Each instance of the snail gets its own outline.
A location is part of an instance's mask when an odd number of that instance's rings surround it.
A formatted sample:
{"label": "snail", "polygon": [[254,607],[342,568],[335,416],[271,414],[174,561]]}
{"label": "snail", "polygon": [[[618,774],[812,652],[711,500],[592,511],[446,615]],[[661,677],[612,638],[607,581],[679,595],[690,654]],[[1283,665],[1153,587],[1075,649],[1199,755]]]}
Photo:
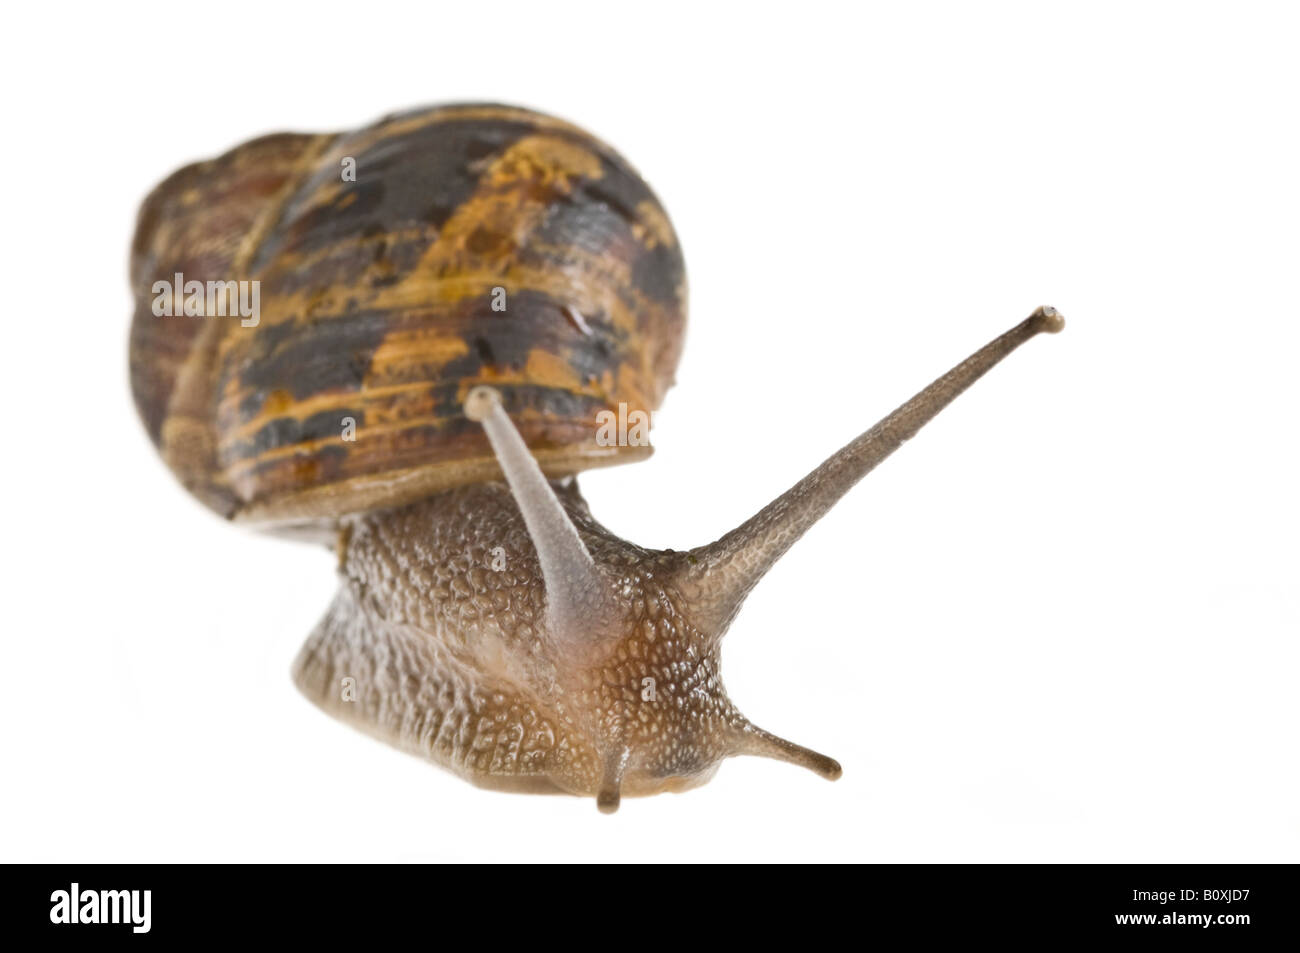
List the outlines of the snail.
{"label": "snail", "polygon": [[653,551],[619,539],[594,520],[577,488],[577,472],[646,458],[646,441],[600,439],[600,421],[655,410],[673,381],[686,321],[686,280],[679,243],[662,205],[633,168],[608,146],[568,123],[518,107],[458,103],[395,115],[354,133],[268,135],[172,174],[141,205],[130,261],[136,306],[130,336],[130,379],[140,417],[164,460],[191,494],[229,521],[335,546],[342,585],[292,666],[297,688],[325,711],[403,750],[425,757],[482,787],[595,796],[602,812],[616,809],[622,797],[684,790],[706,782],[729,755],[767,755],[837,779],[839,763],[749,723],[727,696],[720,675],[720,643],[748,593],[779,557],[851,487],[981,375],[1031,336],[1064,326],[1056,310],[1041,307],[841,449],[751,519],[709,544],[685,551]]}

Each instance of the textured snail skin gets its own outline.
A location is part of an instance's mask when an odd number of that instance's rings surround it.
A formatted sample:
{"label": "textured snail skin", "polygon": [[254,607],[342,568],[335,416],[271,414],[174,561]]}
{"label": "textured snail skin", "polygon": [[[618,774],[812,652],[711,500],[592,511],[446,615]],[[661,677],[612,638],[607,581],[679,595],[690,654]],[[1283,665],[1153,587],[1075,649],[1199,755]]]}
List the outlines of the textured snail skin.
{"label": "textured snail skin", "polygon": [[[684,552],[647,550],[613,536],[591,518],[572,474],[585,468],[639,459],[649,448],[600,446],[596,414],[624,406],[652,411],[672,382],[686,323],[682,257],[668,217],[635,171],[609,147],[568,123],[512,107],[460,104],[393,116],[354,134],[268,136],[174,174],[145,200],[131,257],[137,305],[129,345],[133,391],[146,429],[177,477],[206,505],[229,519],[329,540],[339,552],[340,592],[293,665],[295,683],[317,706],[360,729],[488,788],[595,795],[601,811],[616,810],[621,797],[688,789],[708,780],[727,756],[757,755],[784,760],[834,780],[839,763],[753,726],[727,697],[720,675],[721,642],[749,592],[782,554],[856,483],[1001,359],[1037,333],[1062,330],[1061,315],[1045,307],[982,348],[851,442],[749,520],[713,543]],[[183,271],[187,281],[261,281],[264,314],[251,328],[221,317],[159,317],[150,307],[152,285]],[[357,160],[355,187],[340,184],[338,167],[347,157]],[[499,286],[512,302],[500,313],[489,304]],[[344,417],[357,423],[354,442],[340,435]]]}
{"label": "textured snail skin", "polygon": [[[522,789],[552,787],[575,794],[598,795],[606,778],[615,782],[605,799],[689,788],[708,779],[722,759],[750,747],[770,745],[767,735],[748,723],[726,696],[720,676],[719,639],[695,627],[672,582],[685,556],[645,551],[608,533],[592,519],[573,481],[556,491],[622,607],[617,634],[556,652],[545,630],[546,597],[534,547],[507,486],[491,483],[450,491],[429,500],[351,520],[341,566],[343,586],[327,616],[309,639],[295,664],[294,679],[302,691],[330,713],[486,786]],[[343,701],[339,687],[346,676],[356,679],[356,701]],[[809,753],[824,775],[838,776],[839,765]]]}

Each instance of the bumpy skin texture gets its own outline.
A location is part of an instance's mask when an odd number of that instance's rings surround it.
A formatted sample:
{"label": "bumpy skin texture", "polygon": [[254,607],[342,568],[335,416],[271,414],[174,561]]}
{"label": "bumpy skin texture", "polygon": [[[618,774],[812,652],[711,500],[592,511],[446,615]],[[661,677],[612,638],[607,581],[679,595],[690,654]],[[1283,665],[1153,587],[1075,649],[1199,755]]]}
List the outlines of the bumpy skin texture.
{"label": "bumpy skin texture", "polygon": [[[253,523],[305,522],[403,502],[494,476],[496,467],[481,431],[459,412],[466,393],[477,384],[491,384],[545,470],[553,476],[643,458],[648,447],[602,447],[593,439],[600,410],[655,410],[672,382],[685,334],[686,284],[682,254],[668,216],[638,173],[610,147],[573,125],[526,109],[459,103],[389,117],[363,130],[334,135],[277,135],[251,141],[218,158],[180,170],[155,189],[142,207],[131,257],[136,307],[131,338],[132,381],[139,412],[165,459],[187,487],[221,515]],[[237,317],[157,316],[152,311],[156,281],[171,282],[178,271],[186,281],[258,281],[260,320],[248,328]],[[344,438],[344,421],[355,425],[354,439]]]}
{"label": "bumpy skin texture", "polygon": [[[610,773],[621,774],[621,793],[634,796],[688,788],[708,779],[722,759],[763,738],[726,697],[719,672],[719,639],[695,628],[673,583],[686,554],[648,551],[614,537],[593,521],[573,481],[555,490],[622,605],[619,635],[579,646],[557,646],[545,633],[545,594],[534,548],[507,486],[495,482],[448,492],[416,504],[351,520],[342,553],[343,587],[329,613],[305,645],[295,665],[295,682],[321,708],[412,753],[423,755],[479,784],[507,788],[553,787],[576,794],[598,794]],[[345,701],[345,679],[353,679],[355,701]]]}

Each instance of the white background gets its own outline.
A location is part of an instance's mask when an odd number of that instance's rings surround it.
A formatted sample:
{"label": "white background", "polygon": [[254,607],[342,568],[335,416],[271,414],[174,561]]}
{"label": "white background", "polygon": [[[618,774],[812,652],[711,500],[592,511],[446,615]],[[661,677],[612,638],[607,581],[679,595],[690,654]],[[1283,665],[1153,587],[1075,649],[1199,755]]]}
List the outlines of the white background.
{"label": "white background", "polygon": [[[1296,455],[1300,178],[1298,22],[1283,4],[1046,4],[398,4],[342,4],[10,6],[4,72],[5,520],[0,859],[40,861],[417,860],[1296,861],[1300,844]],[[594,513],[612,529],[644,545],[683,548],[716,538],[947,367],[1045,302],[1066,314],[1066,332],[1028,343],[849,495],[761,584],[727,638],[723,667],[730,695],[756,723],[842,761],[838,783],[772,760],[734,759],[700,790],[632,801],[607,818],[587,799],[489,793],[333,722],[294,691],[287,668],[335,588],[329,553],[229,528],[188,498],[157,458],[132,408],[126,372],[128,245],[139,200],[171,170],[264,132],[346,130],[403,107],[453,100],[507,100],[567,117],[614,144],[643,172],[672,214],[688,257],[693,318],[677,385],[656,420],[654,460],[582,479]]]}

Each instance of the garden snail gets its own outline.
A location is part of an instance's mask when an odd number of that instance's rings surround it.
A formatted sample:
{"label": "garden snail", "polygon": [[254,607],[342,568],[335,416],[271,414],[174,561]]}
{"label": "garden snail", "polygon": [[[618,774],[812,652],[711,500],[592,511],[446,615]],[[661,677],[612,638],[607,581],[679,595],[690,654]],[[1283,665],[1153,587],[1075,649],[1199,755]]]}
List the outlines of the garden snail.
{"label": "garden snail", "polygon": [[667,214],[634,170],[610,148],[567,123],[522,109],[485,105],[451,105],[398,115],[348,135],[269,135],[171,175],[143,202],[132,252],[131,380],[142,421],[169,466],[196,497],[231,521],[328,540],[337,547],[342,587],[293,665],[296,685],[317,705],[357,727],[488,787],[595,795],[602,811],[616,808],[620,799],[703,784],[728,755],[764,754],[838,778],[837,762],[753,726],[727,698],[719,674],[720,642],[746,595],[771,565],[857,481],[995,363],[1031,336],[1063,326],[1055,310],[1041,307],[852,442],[744,524],[712,543],[684,552],[647,550],[616,538],[594,521],[576,487],[578,470],[643,458],[649,447],[597,440],[598,417],[618,409],[654,410],[671,384],[685,334],[686,292],[682,256]]}

